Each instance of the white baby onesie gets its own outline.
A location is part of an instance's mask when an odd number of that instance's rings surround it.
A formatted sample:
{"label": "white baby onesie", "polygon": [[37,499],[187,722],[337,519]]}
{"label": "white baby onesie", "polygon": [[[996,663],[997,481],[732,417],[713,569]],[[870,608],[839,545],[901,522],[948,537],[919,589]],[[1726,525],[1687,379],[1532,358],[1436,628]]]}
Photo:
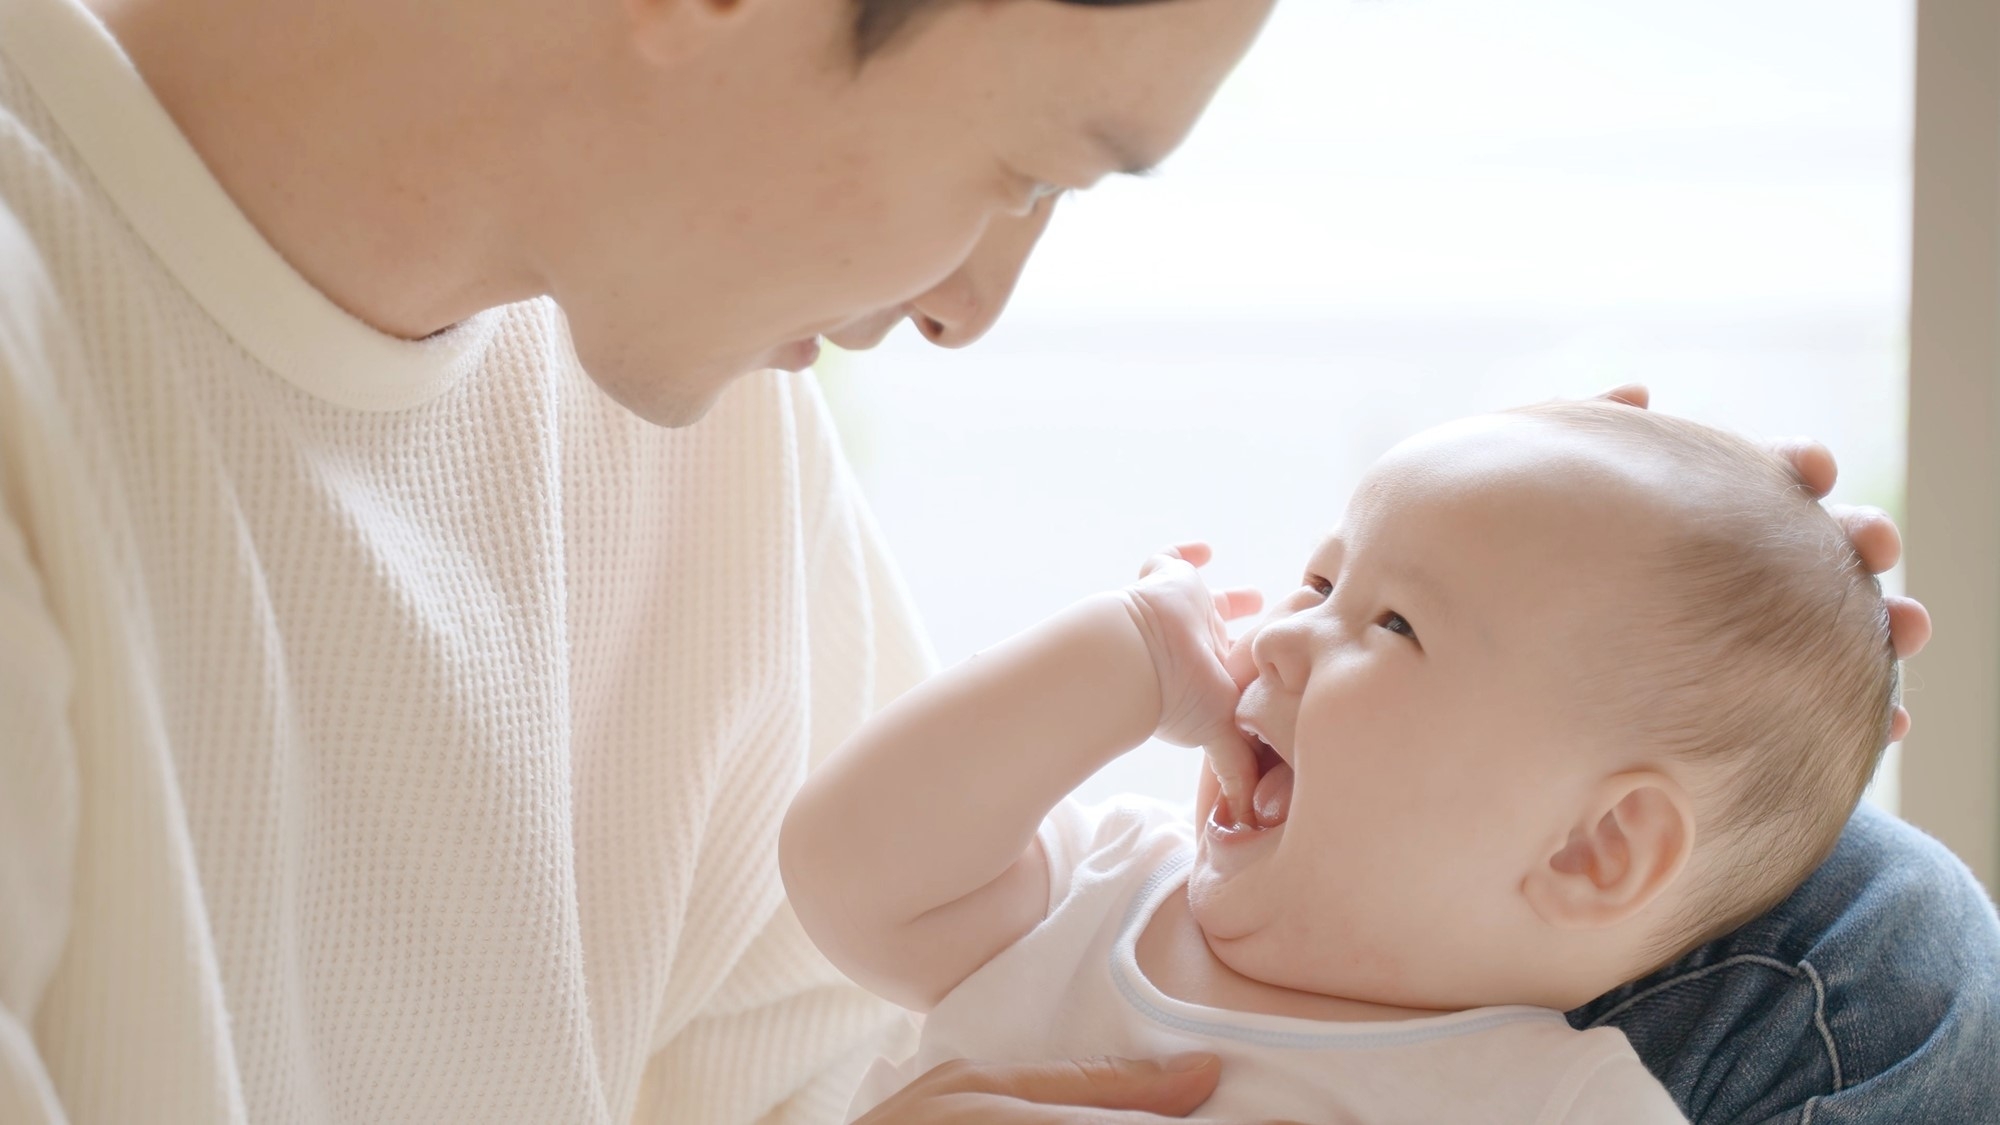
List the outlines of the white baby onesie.
{"label": "white baby onesie", "polygon": [[1615,1028],[1574,1031],[1559,1011],[1531,1006],[1492,1007],[1394,1022],[1328,1022],[1209,1008],[1175,1000],[1156,989],[1137,968],[1134,943],[1160,904],[1184,885],[1194,854],[1193,826],[1182,811],[1164,804],[1126,799],[1087,809],[1066,801],[1052,812],[1039,831],[1050,861],[1051,907],[1045,922],[969,976],[926,1018],[917,1054],[899,1066],[879,1060],[864,1081],[849,1112],[856,1118],[935,1065],[957,1058],[1019,1063],[1101,1055],[1145,1057],[1191,1050],[1215,1052],[1223,1061],[1221,1084],[1194,1120],[1290,1119],[1315,1125],[1615,1123],[1685,1122],[1674,1103]]}

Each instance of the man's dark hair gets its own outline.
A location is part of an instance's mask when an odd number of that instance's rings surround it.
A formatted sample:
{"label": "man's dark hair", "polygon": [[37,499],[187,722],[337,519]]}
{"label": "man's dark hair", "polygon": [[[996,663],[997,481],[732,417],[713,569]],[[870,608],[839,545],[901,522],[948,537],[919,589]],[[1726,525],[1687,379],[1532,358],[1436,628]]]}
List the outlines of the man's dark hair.
{"label": "man's dark hair", "polygon": [[[958,0],[855,0],[857,9],[855,24],[855,44],[858,57],[865,60],[896,36],[916,16],[924,12],[938,9]],[[1158,0],[1054,0],[1056,2],[1094,6],[1120,6],[1154,2]]]}

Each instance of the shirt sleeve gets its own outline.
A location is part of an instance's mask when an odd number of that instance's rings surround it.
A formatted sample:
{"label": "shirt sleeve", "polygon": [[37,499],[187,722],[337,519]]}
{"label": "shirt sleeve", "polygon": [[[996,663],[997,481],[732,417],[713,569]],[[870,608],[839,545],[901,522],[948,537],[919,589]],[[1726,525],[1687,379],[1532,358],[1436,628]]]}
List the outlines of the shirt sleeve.
{"label": "shirt sleeve", "polygon": [[1071,798],[1063,800],[1045,818],[1037,833],[1049,866],[1050,916],[1071,896],[1087,889],[1101,894],[1108,885],[1114,898],[1135,889],[1136,882],[1151,876],[1161,862],[1174,853],[1192,846],[1192,826],[1183,808],[1151,798],[1125,794],[1088,807]]}
{"label": "shirt sleeve", "polygon": [[74,684],[70,649],[52,611],[28,533],[33,458],[44,451],[45,438],[33,428],[46,382],[27,375],[45,375],[74,342],[44,312],[51,304],[50,283],[27,236],[4,204],[0,204],[0,1121],[28,1124],[65,1121],[53,1080],[34,1040],[34,1018],[59,963],[68,932],[80,806],[76,753],[68,716]]}
{"label": "shirt sleeve", "polygon": [[[0,1121],[28,1124],[65,1121],[53,1082],[39,1054],[32,1031],[34,1015],[56,969],[66,939],[78,818],[78,785],[73,742],[67,718],[71,690],[70,655],[46,603],[30,550],[18,523],[20,468],[8,460],[16,435],[0,432]],[[21,422],[10,381],[0,388],[0,430]],[[0,378],[13,357],[7,340],[0,339]]]}

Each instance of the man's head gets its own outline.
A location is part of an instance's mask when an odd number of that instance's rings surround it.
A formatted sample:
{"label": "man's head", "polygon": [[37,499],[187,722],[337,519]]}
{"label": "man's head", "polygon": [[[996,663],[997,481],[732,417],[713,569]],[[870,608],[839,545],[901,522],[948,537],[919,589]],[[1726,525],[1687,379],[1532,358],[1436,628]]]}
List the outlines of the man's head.
{"label": "man's head", "polygon": [[1255,792],[1256,815],[1220,808],[1214,774],[1205,774],[1200,806],[1206,820],[1189,898],[1214,950],[1241,973],[1289,987],[1413,1007],[1454,1008],[1518,1002],[1570,1008],[1773,904],[1824,858],[1886,744],[1897,675],[1879,589],[1853,556],[1844,532],[1772,456],[1709,428],[1610,403],[1549,406],[1440,427],[1405,442],[1372,468],[1295,590],[1238,647],[1244,752],[1211,756],[1238,792]]}
{"label": "man's head", "polygon": [[549,49],[590,63],[570,68],[561,112],[546,112],[538,147],[537,269],[567,314],[583,364],[610,394],[645,417],[670,425],[696,419],[731,380],[760,366],[803,366],[818,336],[865,347],[908,314],[938,343],[967,343],[995,319],[1048,216],[1054,193],[1157,162],[1177,147],[1262,24],[1273,0],[1177,0],[1115,5],[1037,0],[955,0],[887,5],[878,0],[621,0],[587,28],[567,30]]}

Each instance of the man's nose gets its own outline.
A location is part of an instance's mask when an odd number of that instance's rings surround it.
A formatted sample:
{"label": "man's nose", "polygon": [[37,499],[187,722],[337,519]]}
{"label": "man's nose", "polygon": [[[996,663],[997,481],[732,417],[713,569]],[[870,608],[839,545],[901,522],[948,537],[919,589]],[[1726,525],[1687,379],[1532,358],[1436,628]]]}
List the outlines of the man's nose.
{"label": "man's nose", "polygon": [[984,335],[998,319],[1012,295],[1024,266],[1054,212],[1055,197],[1051,195],[1025,216],[1002,216],[993,220],[967,260],[945,280],[909,303],[910,318],[924,336],[939,346],[954,348],[969,345]]}

